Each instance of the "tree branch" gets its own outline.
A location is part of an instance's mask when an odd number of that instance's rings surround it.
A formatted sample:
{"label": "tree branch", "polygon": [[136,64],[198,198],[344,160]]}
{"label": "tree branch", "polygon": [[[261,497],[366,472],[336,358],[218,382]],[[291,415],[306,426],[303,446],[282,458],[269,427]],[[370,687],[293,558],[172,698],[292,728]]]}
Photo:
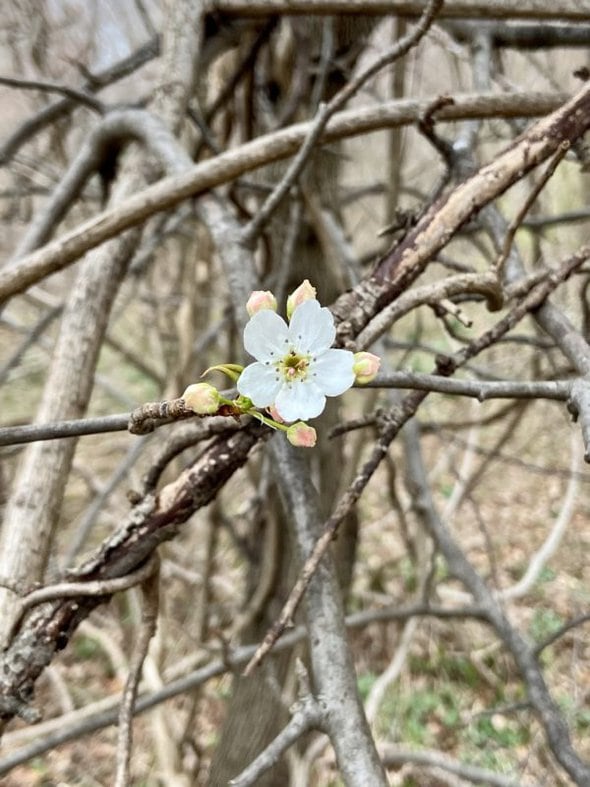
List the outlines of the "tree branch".
{"label": "tree branch", "polygon": [[[10,270],[0,272],[0,303],[48,275],[62,269],[78,259],[81,255],[119,233],[143,222],[152,215],[173,207],[185,199],[198,196],[259,167],[294,154],[309,131],[310,123],[300,123],[283,130],[262,136],[235,149],[194,165],[181,174],[165,178],[103,212],[21,260]],[[388,126],[411,124],[419,118],[430,102],[403,101],[391,102],[367,109],[357,109],[339,113],[331,119],[321,140],[321,145]],[[564,95],[532,95],[527,93],[490,97],[474,96],[456,97],[452,105],[444,108],[436,117],[440,120],[454,120],[467,117],[484,117],[510,115],[537,116],[553,110],[563,102]]]}
{"label": "tree branch", "polygon": [[547,741],[554,756],[576,783],[581,785],[590,784],[590,768],[578,755],[572,745],[567,726],[559,708],[550,695],[533,650],[518,631],[512,627],[498,603],[481,577],[472,566],[440,517],[433,502],[423,463],[419,439],[418,424],[414,421],[404,429],[407,469],[415,507],[444,557],[451,573],[465,585],[479,605],[485,608],[490,622],[514,658],[526,687],[529,700],[544,730]]}
{"label": "tree branch", "polygon": [[[587,21],[590,15],[590,3],[586,0],[558,0],[550,6],[543,0],[521,0],[516,6],[505,0],[445,0],[441,16],[447,18],[506,19],[572,20]],[[424,11],[424,0],[288,0],[288,14],[372,14],[383,15],[388,14],[418,16]],[[229,16],[248,16],[255,17],[286,12],[285,0],[215,0],[216,11]]]}

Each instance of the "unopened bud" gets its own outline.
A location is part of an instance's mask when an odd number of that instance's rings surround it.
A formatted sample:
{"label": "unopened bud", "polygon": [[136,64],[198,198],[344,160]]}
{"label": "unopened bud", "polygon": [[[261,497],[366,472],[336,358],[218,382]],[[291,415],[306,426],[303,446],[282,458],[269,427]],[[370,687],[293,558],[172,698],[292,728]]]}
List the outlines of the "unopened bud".
{"label": "unopened bud", "polygon": [[288,319],[290,319],[296,308],[307,300],[316,300],[316,288],[311,285],[308,279],[306,279],[288,296],[286,309]]}
{"label": "unopened bud", "polygon": [[190,410],[199,415],[208,415],[215,414],[219,409],[221,402],[219,391],[213,386],[207,383],[199,383],[188,386],[182,397],[186,407]]}
{"label": "unopened bud", "polygon": [[253,291],[247,301],[246,308],[249,315],[251,317],[258,312],[264,310],[271,310],[276,312],[277,308],[277,302],[273,293],[269,291],[263,291]]}
{"label": "unopened bud", "polygon": [[278,423],[286,423],[274,405],[272,405],[267,408],[267,410],[273,420]]}
{"label": "unopened bud", "polygon": [[365,384],[371,381],[376,377],[380,367],[381,360],[378,356],[371,353],[363,351],[355,354],[354,356],[353,371],[355,375],[355,381],[360,384]]}
{"label": "unopened bud", "polygon": [[302,422],[297,422],[289,427],[287,430],[287,439],[293,446],[310,448],[315,446],[317,439],[317,434],[315,429]]}

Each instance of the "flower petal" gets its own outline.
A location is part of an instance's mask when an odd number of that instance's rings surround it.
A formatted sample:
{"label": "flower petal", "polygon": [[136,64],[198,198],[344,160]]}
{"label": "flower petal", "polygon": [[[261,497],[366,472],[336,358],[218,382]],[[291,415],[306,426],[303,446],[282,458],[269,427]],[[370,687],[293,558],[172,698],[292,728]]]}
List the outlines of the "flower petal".
{"label": "flower petal", "polygon": [[293,345],[302,353],[308,353],[317,352],[329,348],[334,341],[336,333],[333,317],[329,309],[320,306],[318,300],[308,300],[297,307],[294,312],[289,325],[289,337]]}
{"label": "flower petal", "polygon": [[254,405],[258,407],[266,407],[274,403],[275,398],[281,386],[281,382],[273,366],[256,362],[246,367],[238,379],[237,386],[239,393],[251,399]]}
{"label": "flower petal", "polygon": [[288,327],[284,320],[274,312],[266,309],[256,313],[247,323],[244,330],[244,344],[246,351],[260,361],[276,360],[284,354],[288,344]]}
{"label": "flower petal", "polygon": [[356,379],[353,368],[354,362],[354,356],[352,352],[338,349],[329,349],[318,355],[316,360],[310,364],[309,370],[315,384],[322,393],[327,396],[338,396],[351,387]]}
{"label": "flower petal", "polygon": [[289,422],[299,420],[304,420],[318,416],[324,409],[326,401],[325,397],[311,381],[300,381],[283,385],[274,402],[275,407],[283,419]]}

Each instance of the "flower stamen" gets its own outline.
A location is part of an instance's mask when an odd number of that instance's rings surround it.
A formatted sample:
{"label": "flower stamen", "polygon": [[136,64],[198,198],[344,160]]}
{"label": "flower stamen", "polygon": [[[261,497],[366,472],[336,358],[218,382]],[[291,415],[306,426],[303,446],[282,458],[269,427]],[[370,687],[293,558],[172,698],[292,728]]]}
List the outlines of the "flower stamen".
{"label": "flower stamen", "polygon": [[306,379],[308,374],[308,369],[311,358],[308,356],[299,355],[293,348],[288,353],[282,360],[275,363],[276,369],[286,382],[302,381]]}

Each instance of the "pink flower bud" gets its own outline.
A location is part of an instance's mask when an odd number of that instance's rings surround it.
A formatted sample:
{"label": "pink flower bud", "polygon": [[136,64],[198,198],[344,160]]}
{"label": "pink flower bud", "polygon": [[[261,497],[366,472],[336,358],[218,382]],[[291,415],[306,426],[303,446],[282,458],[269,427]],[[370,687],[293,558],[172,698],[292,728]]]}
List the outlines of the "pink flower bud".
{"label": "pink flower bud", "polygon": [[316,289],[310,283],[308,279],[306,279],[288,296],[286,309],[288,319],[290,319],[295,309],[305,301],[316,299]]}
{"label": "pink flower bud", "polygon": [[277,308],[277,302],[275,297],[271,291],[253,291],[247,301],[246,308],[249,315],[251,317],[258,312],[264,310],[271,310],[276,312]]}
{"label": "pink flower bud", "polygon": [[272,405],[267,408],[267,410],[270,415],[272,419],[278,423],[285,423],[284,419],[281,416],[278,411],[274,406],[275,405]]}
{"label": "pink flower bud", "polygon": [[287,439],[293,446],[310,448],[315,446],[317,438],[316,430],[303,422],[296,422],[287,429]]}
{"label": "pink flower bud", "polygon": [[199,415],[208,415],[215,414],[219,409],[221,402],[220,395],[217,389],[213,386],[207,383],[199,383],[188,386],[182,397],[186,407],[190,410]]}
{"label": "pink flower bud", "polygon": [[379,370],[381,362],[380,358],[372,353],[363,351],[355,354],[354,356],[353,371],[355,375],[355,381],[360,384],[365,384],[373,380],[376,376]]}

